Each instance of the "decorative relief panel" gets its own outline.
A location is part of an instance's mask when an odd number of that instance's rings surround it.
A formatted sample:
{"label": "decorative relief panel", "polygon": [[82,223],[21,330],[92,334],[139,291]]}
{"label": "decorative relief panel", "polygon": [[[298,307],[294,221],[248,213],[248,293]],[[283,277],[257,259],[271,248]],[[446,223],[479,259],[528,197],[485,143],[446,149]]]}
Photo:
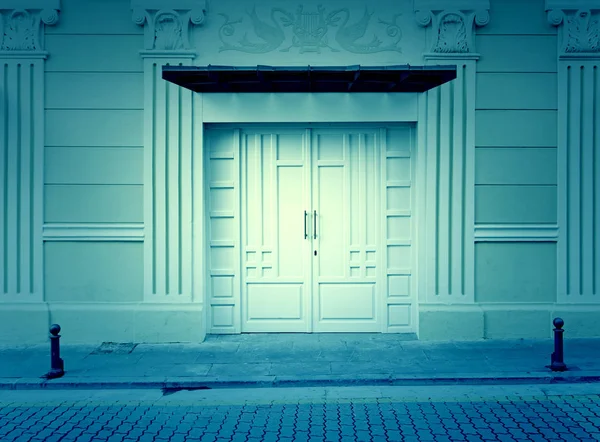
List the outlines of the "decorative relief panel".
{"label": "decorative relief panel", "polygon": [[565,54],[583,54],[587,53],[596,54],[600,54],[600,6],[596,9],[580,9],[576,10],[562,9],[550,9],[548,12],[548,20],[552,25],[557,26],[563,24],[562,37],[562,52]]}
{"label": "decorative relief panel", "polygon": [[145,35],[145,50],[150,51],[189,51],[193,49],[190,43],[191,24],[200,25],[204,23],[205,17],[205,1],[183,0],[168,3],[172,9],[161,9],[161,1],[143,0],[132,0],[131,7],[133,11],[132,20],[138,25],[143,26],[147,24]]}
{"label": "decorative relief panel", "polygon": [[[58,2],[46,9],[4,9],[0,5],[0,51],[43,51],[44,47],[44,38],[43,25],[55,25],[58,21]],[[20,4],[19,7],[29,6]]]}
{"label": "decorative relief panel", "polygon": [[402,53],[400,42],[402,38],[402,31],[397,21],[401,13],[392,14],[387,20],[377,16],[366,7],[362,16],[354,19],[349,8],[334,9],[330,11],[320,5],[315,8],[298,5],[295,11],[276,7],[271,8],[268,19],[261,17],[254,6],[245,16],[232,19],[226,13],[218,13],[224,20],[219,30],[219,38],[222,44],[218,51],[239,51],[249,53],[265,53],[273,51],[287,52],[293,50],[301,54],[309,52],[318,53],[325,51],[337,52],[344,51],[360,54],[365,54],[388,51]]}
{"label": "decorative relief panel", "polygon": [[475,26],[485,26],[489,21],[489,0],[459,1],[452,5],[457,9],[446,9],[449,3],[445,1],[415,0],[414,6],[416,22],[423,27],[432,26],[432,32],[430,52],[440,54],[465,54],[475,52],[474,38],[475,32]]}

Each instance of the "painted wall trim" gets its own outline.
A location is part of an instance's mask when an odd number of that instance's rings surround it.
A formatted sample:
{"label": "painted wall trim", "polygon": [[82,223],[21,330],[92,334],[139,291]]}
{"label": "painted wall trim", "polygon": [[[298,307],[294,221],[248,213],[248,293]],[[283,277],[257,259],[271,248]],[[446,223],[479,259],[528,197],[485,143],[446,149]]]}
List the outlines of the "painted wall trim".
{"label": "painted wall trim", "polygon": [[[389,94],[383,93],[340,94],[334,93],[304,94],[266,93],[226,94],[195,94],[202,96],[203,123],[311,123],[358,122],[362,123],[377,122],[416,122],[418,118],[418,100],[420,94],[414,93]],[[336,108],[336,113],[330,110]],[[262,112],[255,112],[258,108]]]}
{"label": "painted wall trim", "polygon": [[477,10],[490,8],[490,0],[456,0],[452,1],[446,0],[414,0],[413,4],[415,10],[421,10],[425,9],[434,10],[440,10],[449,9],[450,5],[454,9],[462,10],[469,9]]}
{"label": "painted wall trim", "polygon": [[[84,309],[89,311],[98,310],[115,310],[113,311],[126,310],[159,311],[167,311],[171,308],[178,311],[203,311],[203,305],[198,303],[186,302],[109,302],[78,302],[66,301],[64,302],[45,302],[50,312],[54,310],[71,311],[75,311]],[[19,306],[16,302],[13,306]]]}
{"label": "painted wall trim", "polygon": [[111,223],[94,224],[84,223],[51,223],[43,225],[43,241],[143,241],[145,236],[143,223],[125,223],[127,224]]}
{"label": "painted wall trim", "polygon": [[600,306],[596,303],[588,303],[570,304],[568,305],[560,303],[481,303],[482,311],[548,311],[550,312],[559,309],[560,311],[579,312],[586,312],[592,310],[599,310]]}
{"label": "painted wall trim", "polygon": [[546,0],[545,3],[546,7],[546,11],[553,9],[568,9],[572,10],[583,9],[600,9],[599,4],[597,0]]}
{"label": "painted wall trim", "polygon": [[559,229],[558,225],[524,225],[483,224],[479,225],[475,225],[475,242],[505,241],[527,241],[554,242],[558,241],[559,233]]}
{"label": "painted wall trim", "polygon": [[1,6],[0,4],[0,9],[37,9],[46,10],[50,9],[55,10],[60,10],[60,0],[3,0]]}
{"label": "painted wall trim", "polygon": [[482,303],[474,305],[455,304],[453,305],[438,303],[419,304],[419,312],[455,312],[457,313],[466,312],[508,311],[545,311],[552,312],[558,310],[561,312],[591,312],[596,311],[600,312],[600,303],[582,303],[575,304],[553,303]]}

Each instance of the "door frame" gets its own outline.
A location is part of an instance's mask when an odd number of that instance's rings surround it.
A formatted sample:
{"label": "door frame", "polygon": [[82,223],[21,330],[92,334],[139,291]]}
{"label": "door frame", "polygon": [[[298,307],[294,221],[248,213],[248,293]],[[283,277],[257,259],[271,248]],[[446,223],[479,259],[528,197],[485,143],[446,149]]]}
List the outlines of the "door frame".
{"label": "door frame", "polygon": [[[334,94],[322,93],[320,94],[198,94],[197,107],[199,111],[195,121],[202,126],[200,130],[204,147],[206,140],[205,130],[210,127],[235,128],[242,126],[308,124],[316,126],[359,124],[364,127],[373,126],[379,127],[404,123],[413,125],[415,133],[412,146],[413,182],[412,200],[413,206],[413,230],[411,236],[415,241],[412,251],[411,296],[411,329],[404,332],[418,332],[418,321],[419,239],[421,235],[419,227],[422,208],[420,195],[424,176],[424,166],[421,159],[423,143],[419,140],[422,128],[418,126],[420,94],[413,93],[393,94]],[[239,300],[233,314],[234,322],[233,326],[211,331],[211,294],[210,271],[207,267],[210,252],[209,241],[209,219],[207,208],[203,207],[203,243],[207,245],[198,258],[203,268],[200,274],[205,275],[203,283],[206,329],[208,333],[236,334],[241,332],[241,312]],[[209,203],[209,186],[203,183],[203,195],[204,205]],[[208,160],[208,149],[203,148],[202,161],[204,171]],[[241,295],[240,273],[234,289]],[[385,304],[381,295],[379,314],[385,314],[383,308]],[[386,328],[387,321],[382,321],[382,328]],[[380,150],[384,152],[385,146],[380,146]],[[241,163],[238,158],[237,164],[239,168]],[[240,202],[238,198],[237,205],[239,210]],[[379,289],[387,290],[387,286]]]}

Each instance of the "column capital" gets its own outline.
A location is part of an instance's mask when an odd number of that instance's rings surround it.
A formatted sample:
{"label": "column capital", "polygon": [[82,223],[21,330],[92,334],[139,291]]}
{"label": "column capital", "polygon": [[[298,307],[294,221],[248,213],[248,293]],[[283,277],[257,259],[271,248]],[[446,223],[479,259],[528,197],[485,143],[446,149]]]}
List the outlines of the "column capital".
{"label": "column capital", "polygon": [[192,25],[200,25],[204,23],[206,7],[206,0],[131,0],[132,19],[136,25],[145,26],[145,32],[144,49],[141,53],[143,57],[161,57],[194,58],[196,53],[190,42],[190,37]]}
{"label": "column capital", "polygon": [[490,6],[489,0],[413,0],[413,8],[418,25],[424,27],[432,26],[430,49],[430,53],[424,56],[435,56],[435,58],[442,58],[447,55],[455,58],[460,54],[472,57],[475,52],[475,26],[485,26],[490,20],[489,10]]}
{"label": "column capital", "polygon": [[0,7],[0,58],[46,58],[47,54],[44,50],[44,26],[57,24],[59,18],[60,0],[2,0]]}
{"label": "column capital", "polygon": [[546,0],[545,7],[547,14],[548,22],[552,25],[561,28],[559,32],[560,44],[559,58],[600,58],[600,3],[596,0]]}

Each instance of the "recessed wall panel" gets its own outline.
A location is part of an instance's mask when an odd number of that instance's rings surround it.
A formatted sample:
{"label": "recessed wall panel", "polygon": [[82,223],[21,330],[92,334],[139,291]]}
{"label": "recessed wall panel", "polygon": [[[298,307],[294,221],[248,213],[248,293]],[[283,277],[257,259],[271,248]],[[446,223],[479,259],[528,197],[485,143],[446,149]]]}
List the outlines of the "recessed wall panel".
{"label": "recessed wall panel", "polygon": [[319,320],[373,320],[375,317],[375,295],[374,284],[346,284],[342,285],[328,284],[320,284],[318,293],[319,315]]}
{"label": "recessed wall panel", "polygon": [[227,241],[234,242],[235,219],[231,217],[227,218],[210,218],[211,234],[211,241]]}
{"label": "recessed wall panel", "polygon": [[389,240],[411,240],[411,228],[412,218],[407,216],[387,216],[387,236]]}
{"label": "recessed wall panel", "polygon": [[411,296],[411,275],[388,275],[388,297],[407,297]]}
{"label": "recessed wall panel", "polygon": [[234,326],[234,305],[211,305],[212,325],[213,327],[230,328]]}
{"label": "recessed wall panel", "polygon": [[392,211],[405,211],[411,209],[411,191],[410,187],[388,187],[386,192],[387,194],[387,210]]}
{"label": "recessed wall panel", "polygon": [[507,303],[524,302],[556,302],[557,291],[556,286],[557,258],[555,242],[483,242],[475,244],[475,302],[503,302]]}
{"label": "recessed wall panel", "polygon": [[304,160],[303,156],[304,149],[303,145],[304,141],[302,134],[277,134],[277,160],[294,161],[302,162]]}
{"label": "recessed wall panel", "polygon": [[210,190],[210,206],[211,212],[216,213],[223,212],[228,213],[232,213],[235,208],[235,201],[236,195],[234,189],[228,189],[216,188]]}
{"label": "recessed wall panel", "polygon": [[233,270],[234,266],[234,247],[217,247],[213,246],[210,251],[211,265],[211,270]]}
{"label": "recessed wall panel", "polygon": [[405,158],[395,158],[387,158],[386,163],[386,178],[388,182],[397,181],[406,181],[411,180],[411,160],[409,157]]}
{"label": "recessed wall panel", "polygon": [[234,294],[233,283],[233,276],[212,276],[211,284],[212,286],[212,296],[216,298],[233,298]]}
{"label": "recessed wall panel", "polygon": [[298,284],[248,284],[247,289],[247,320],[288,320],[301,319],[303,310],[303,294],[302,285]]}
{"label": "recessed wall panel", "polygon": [[411,308],[410,303],[406,305],[388,305],[388,324],[390,327],[403,326],[411,326]]}

